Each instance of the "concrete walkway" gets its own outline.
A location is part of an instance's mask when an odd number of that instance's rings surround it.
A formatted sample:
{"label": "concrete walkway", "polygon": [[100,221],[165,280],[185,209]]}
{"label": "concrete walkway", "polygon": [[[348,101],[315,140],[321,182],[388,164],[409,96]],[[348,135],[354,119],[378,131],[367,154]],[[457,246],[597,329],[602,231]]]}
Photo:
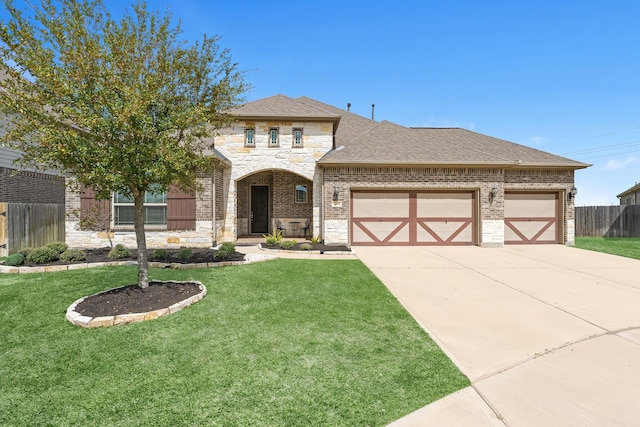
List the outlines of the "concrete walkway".
{"label": "concrete walkway", "polygon": [[640,261],[556,245],[514,246],[501,249],[484,249],[476,247],[356,247],[356,254],[383,282],[458,366],[471,380],[472,386],[425,407],[391,425],[395,426],[640,426]]}

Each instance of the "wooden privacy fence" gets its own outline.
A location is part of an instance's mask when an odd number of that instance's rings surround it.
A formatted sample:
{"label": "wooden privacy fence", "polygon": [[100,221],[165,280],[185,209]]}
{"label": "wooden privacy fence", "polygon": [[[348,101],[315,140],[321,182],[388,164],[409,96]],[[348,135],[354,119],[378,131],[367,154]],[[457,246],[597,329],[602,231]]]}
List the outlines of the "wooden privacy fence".
{"label": "wooden privacy fence", "polygon": [[65,240],[65,208],[63,204],[36,204],[14,203],[0,203],[0,257],[15,253],[23,248],[43,246],[51,242]]}
{"label": "wooden privacy fence", "polygon": [[598,206],[576,207],[575,214],[576,236],[620,237],[640,237],[640,205],[630,205],[626,206]]}

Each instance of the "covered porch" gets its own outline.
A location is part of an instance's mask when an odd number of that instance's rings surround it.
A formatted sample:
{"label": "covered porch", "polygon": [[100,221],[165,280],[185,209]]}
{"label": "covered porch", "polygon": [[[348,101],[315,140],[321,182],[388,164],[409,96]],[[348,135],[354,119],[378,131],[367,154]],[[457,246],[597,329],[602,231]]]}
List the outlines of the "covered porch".
{"label": "covered porch", "polygon": [[280,228],[286,237],[310,237],[313,233],[313,182],[305,177],[286,170],[267,170],[248,175],[237,181],[237,237],[260,236],[272,233]]}

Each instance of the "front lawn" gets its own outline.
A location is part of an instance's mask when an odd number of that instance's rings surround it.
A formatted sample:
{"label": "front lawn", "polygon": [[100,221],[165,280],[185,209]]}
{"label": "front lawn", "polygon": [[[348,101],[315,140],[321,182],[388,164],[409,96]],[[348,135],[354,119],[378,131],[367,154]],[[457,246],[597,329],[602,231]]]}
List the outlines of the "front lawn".
{"label": "front lawn", "polygon": [[279,260],[245,266],[194,270],[151,270],[152,279],[201,281],[208,287],[208,296],[196,304],[170,316],[147,322],[102,329],[83,329],[72,325],[64,319],[66,308],[77,298],[136,281],[136,267],[130,266],[80,270],[44,274],[0,275],[0,425],[68,425],[143,426],[156,425],[261,426],[382,426],[469,384],[466,379],[369,270],[360,261]]}
{"label": "front lawn", "polygon": [[575,237],[575,246],[579,248],[584,249],[612,254],[636,259],[640,259],[640,238],[615,238],[593,237]]}

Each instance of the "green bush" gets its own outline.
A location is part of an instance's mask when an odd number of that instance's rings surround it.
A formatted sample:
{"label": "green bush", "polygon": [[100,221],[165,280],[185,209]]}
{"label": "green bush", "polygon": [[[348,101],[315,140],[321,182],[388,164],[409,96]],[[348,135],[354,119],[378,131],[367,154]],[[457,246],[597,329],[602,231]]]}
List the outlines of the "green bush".
{"label": "green bush", "polygon": [[10,255],[4,260],[5,265],[10,266],[18,266],[23,264],[25,259],[24,255],[20,253],[17,253]]}
{"label": "green bush", "polygon": [[177,256],[178,258],[183,261],[188,259],[191,258],[193,253],[191,249],[189,248],[182,248],[178,251]]}
{"label": "green bush", "polygon": [[228,257],[234,253],[235,253],[235,247],[234,243],[230,242],[223,242],[220,247],[214,254],[214,258],[219,261],[227,259]]}
{"label": "green bush", "polygon": [[279,244],[282,240],[283,236],[282,235],[282,231],[278,230],[277,230],[272,234],[268,234],[262,235],[264,236],[266,245],[271,246],[275,246]]}
{"label": "green bush", "polygon": [[130,256],[130,251],[125,246],[121,244],[118,244],[109,252],[108,257],[112,259],[120,259],[125,258]]}
{"label": "green bush", "polygon": [[300,249],[306,251],[310,250],[312,249],[312,245],[308,243],[304,243],[300,245]]}
{"label": "green bush", "polygon": [[313,236],[311,239],[311,243],[314,244],[315,244],[319,243],[320,239],[320,236]]}
{"label": "green bush", "polygon": [[86,255],[85,255],[84,251],[83,251],[79,249],[67,249],[67,250],[60,254],[60,260],[66,262],[71,262],[82,261],[86,259]]}
{"label": "green bush", "polygon": [[18,253],[22,254],[26,260],[27,257],[28,259],[29,254],[33,251],[34,248],[28,247],[26,248],[24,248],[20,249]]}
{"label": "green bush", "polygon": [[293,241],[282,241],[281,243],[280,241],[279,247],[282,249],[288,250],[294,247],[295,246],[295,242]]}
{"label": "green bush", "polygon": [[29,254],[27,258],[28,261],[35,264],[45,264],[59,259],[59,252],[55,249],[47,247],[41,247],[32,250]]}
{"label": "green bush", "polygon": [[68,245],[66,243],[62,242],[54,242],[47,244],[45,247],[53,249],[59,254],[63,253],[64,252],[68,249]]}
{"label": "green bush", "polygon": [[153,251],[153,255],[154,259],[161,260],[166,260],[168,257],[168,251],[164,249],[156,249]]}

